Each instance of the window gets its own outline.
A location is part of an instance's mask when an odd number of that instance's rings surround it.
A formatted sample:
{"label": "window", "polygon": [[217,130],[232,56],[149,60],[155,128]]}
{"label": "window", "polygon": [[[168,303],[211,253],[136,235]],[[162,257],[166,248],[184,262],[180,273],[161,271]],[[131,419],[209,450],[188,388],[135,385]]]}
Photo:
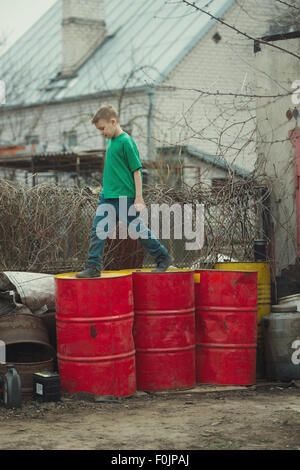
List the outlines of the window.
{"label": "window", "polygon": [[28,145],[35,144],[39,144],[39,136],[37,135],[26,135],[25,138],[25,144]]}
{"label": "window", "polygon": [[63,138],[64,142],[67,146],[68,147],[72,147],[77,146],[78,142],[77,135],[76,131],[72,131],[68,132],[64,132],[63,134]]}

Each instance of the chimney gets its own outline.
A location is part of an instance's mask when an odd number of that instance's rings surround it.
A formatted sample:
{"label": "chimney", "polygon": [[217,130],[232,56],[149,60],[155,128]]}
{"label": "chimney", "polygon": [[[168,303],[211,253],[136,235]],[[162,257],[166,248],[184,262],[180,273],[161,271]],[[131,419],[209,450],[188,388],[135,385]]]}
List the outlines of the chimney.
{"label": "chimney", "polygon": [[68,76],[74,74],[78,68],[82,65],[98,46],[104,41],[106,35],[105,14],[105,0],[63,0],[62,21],[62,67],[61,76]]}

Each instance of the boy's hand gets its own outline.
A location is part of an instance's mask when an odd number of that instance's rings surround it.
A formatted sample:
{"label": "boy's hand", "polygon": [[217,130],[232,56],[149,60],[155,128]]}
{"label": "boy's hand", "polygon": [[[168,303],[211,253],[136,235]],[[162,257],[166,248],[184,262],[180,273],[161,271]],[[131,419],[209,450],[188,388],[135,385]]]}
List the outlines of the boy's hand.
{"label": "boy's hand", "polygon": [[141,212],[142,210],[146,208],[145,202],[144,201],[142,197],[136,197],[134,202],[134,206],[137,212]]}
{"label": "boy's hand", "polygon": [[102,186],[101,186],[99,187],[98,187],[92,190],[92,193],[96,195],[98,195],[100,192],[102,188]]}

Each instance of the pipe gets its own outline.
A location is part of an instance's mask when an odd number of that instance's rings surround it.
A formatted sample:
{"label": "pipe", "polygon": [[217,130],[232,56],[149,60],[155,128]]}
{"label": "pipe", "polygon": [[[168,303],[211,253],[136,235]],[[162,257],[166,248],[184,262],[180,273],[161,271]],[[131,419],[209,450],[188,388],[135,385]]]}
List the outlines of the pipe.
{"label": "pipe", "polygon": [[152,148],[151,150],[152,141],[151,143],[152,137],[152,119],[153,103],[153,99],[154,91],[150,88],[147,93],[148,95],[149,101],[149,105],[147,117],[147,158],[148,160],[152,160]]}
{"label": "pipe", "polygon": [[289,137],[292,144],[294,145],[295,149],[294,172],[294,181],[296,192],[296,213],[297,235],[297,257],[300,258],[300,180],[300,129],[296,129],[298,130],[293,130],[289,131]]}

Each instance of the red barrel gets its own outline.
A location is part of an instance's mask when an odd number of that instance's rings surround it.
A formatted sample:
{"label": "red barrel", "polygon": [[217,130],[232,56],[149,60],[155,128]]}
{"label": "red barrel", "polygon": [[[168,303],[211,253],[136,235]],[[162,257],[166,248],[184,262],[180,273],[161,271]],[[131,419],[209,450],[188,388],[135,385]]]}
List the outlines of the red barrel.
{"label": "red barrel", "polygon": [[56,317],[58,364],[61,380],[61,389],[67,393],[88,392],[96,395],[123,396],[128,396],[136,392],[135,352],[132,332],[133,324],[133,304],[132,275],[102,273],[102,277],[95,279],[76,279],[74,275],[55,275],[56,295]]}
{"label": "red barrel", "polygon": [[195,299],[196,321],[196,379],[197,383],[244,385],[254,384],[256,380],[256,351],[257,319],[257,272],[222,271],[214,270],[196,270],[195,275]]}
{"label": "red barrel", "polygon": [[137,389],[153,391],[187,388],[195,386],[195,317],[194,294],[194,273],[190,271],[169,271],[161,273],[141,272],[133,272],[133,285],[135,317],[133,330],[136,352]]}

